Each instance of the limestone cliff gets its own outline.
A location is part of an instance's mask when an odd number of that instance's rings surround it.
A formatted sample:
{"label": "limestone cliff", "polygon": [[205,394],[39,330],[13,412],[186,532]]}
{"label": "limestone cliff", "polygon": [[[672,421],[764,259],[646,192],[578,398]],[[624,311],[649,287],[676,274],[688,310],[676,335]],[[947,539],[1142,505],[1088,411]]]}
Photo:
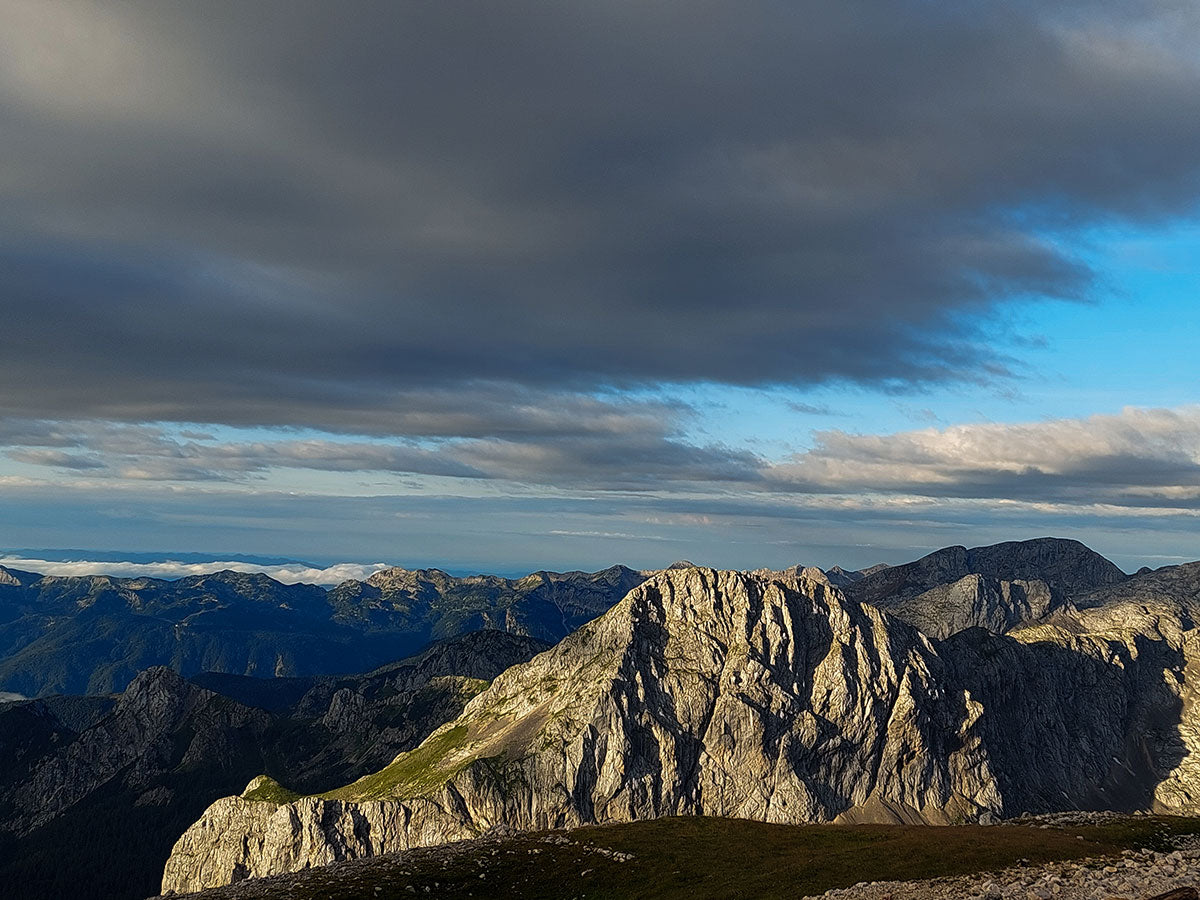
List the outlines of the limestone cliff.
{"label": "limestone cliff", "polygon": [[902,565],[878,569],[843,587],[852,599],[868,603],[893,602],[914,596],[973,574],[1003,581],[1040,580],[1053,590],[1067,597],[1111,585],[1118,585],[1128,577],[1114,563],[1077,541],[1054,538],[1042,538],[967,549],[961,546],[943,548],[918,560]]}
{"label": "limestone cliff", "polygon": [[913,597],[897,596],[876,601],[876,605],[895,616],[917,627],[931,637],[943,639],[966,629],[978,627],[997,634],[1002,634],[1021,624],[1041,619],[1065,604],[1065,600],[1040,580],[1002,580],[978,574],[970,574],[949,584],[940,585]]}
{"label": "limestone cliff", "polygon": [[944,822],[992,817],[1003,805],[980,732],[981,707],[966,691],[951,687],[946,664],[925,635],[871,607],[852,603],[828,584],[803,578],[780,580],[694,568],[665,571],[639,587],[611,611],[529,662],[506,671],[454,721],[377,773],[327,795],[290,801],[274,784],[253,784],[243,797],[220,800],[179,840],[165,870],[163,890],[184,891],[331,861],[473,835],[493,827],[544,828],[680,814],[739,816],[778,822],[847,820]]}

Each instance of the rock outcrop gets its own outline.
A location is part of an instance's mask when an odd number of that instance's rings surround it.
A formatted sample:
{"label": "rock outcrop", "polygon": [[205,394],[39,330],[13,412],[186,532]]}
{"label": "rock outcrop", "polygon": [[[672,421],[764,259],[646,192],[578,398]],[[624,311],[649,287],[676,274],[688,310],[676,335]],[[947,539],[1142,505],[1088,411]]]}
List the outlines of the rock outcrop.
{"label": "rock outcrop", "polygon": [[843,587],[850,598],[867,603],[895,603],[974,574],[1001,581],[1039,580],[1058,593],[1067,597],[1124,581],[1129,577],[1109,560],[1077,541],[1054,538],[1042,538],[1018,542],[1008,542],[970,549],[960,546],[946,547],[908,564],[878,569]]}
{"label": "rock outcrop", "polygon": [[876,605],[897,617],[919,628],[931,637],[943,639],[966,629],[978,627],[997,634],[1003,634],[1020,624],[1041,619],[1065,604],[1065,600],[1040,580],[1006,581],[972,573],[949,584],[938,586],[912,597],[891,597],[877,601]]}
{"label": "rock outcrop", "polygon": [[221,800],[177,842],[164,875],[163,890],[184,891],[354,856],[470,836],[497,826],[531,829],[690,814],[749,817],[770,821],[964,821],[997,816],[1003,805],[979,731],[983,708],[967,692],[952,687],[945,663],[925,635],[869,606],[854,604],[826,583],[805,579],[779,580],[697,568],[664,572],[639,587],[610,612],[537,657],[504,673],[453,722],[379,772],[326,795],[285,802],[278,792],[253,785],[244,797]]}
{"label": "rock outcrop", "polygon": [[1125,581],[1096,588],[1080,594],[1073,598],[1075,605],[1082,609],[1103,607],[1121,603],[1134,603],[1169,612],[1190,623],[1200,621],[1200,561],[1143,571]]}

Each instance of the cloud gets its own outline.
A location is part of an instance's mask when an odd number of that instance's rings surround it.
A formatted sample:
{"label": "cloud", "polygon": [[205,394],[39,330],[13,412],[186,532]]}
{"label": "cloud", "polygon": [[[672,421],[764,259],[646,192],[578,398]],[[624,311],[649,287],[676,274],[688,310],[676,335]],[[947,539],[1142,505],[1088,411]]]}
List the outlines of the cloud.
{"label": "cloud", "polygon": [[[997,379],[1018,364],[995,349],[993,312],[1013,297],[1086,298],[1093,277],[1059,235],[1111,220],[1160,221],[1193,209],[1200,194],[1200,121],[1187,115],[1200,84],[1193,52],[1200,26],[1190,6],[1155,2],[1032,4],[827,3],[547,5],[362,4],[354,16],[334,16],[320,3],[55,5],[3,0],[6,28],[0,38],[0,353],[1,413],[24,417],[300,426],[362,434],[486,436],[459,396],[525,394],[535,406],[608,388],[665,382],[806,383],[846,380],[891,388],[935,381]],[[539,427],[530,409],[514,420]]]}
{"label": "cloud", "polygon": [[816,433],[813,448],[777,461],[723,445],[694,445],[667,418],[655,421],[633,406],[628,420],[615,408],[606,423],[593,429],[555,429],[549,420],[528,437],[437,438],[422,442],[368,441],[319,436],[300,440],[282,431],[254,440],[189,438],[160,426],[129,426],[110,423],[10,423],[12,433],[33,445],[2,450],[9,458],[33,466],[65,471],[91,482],[244,482],[291,470],[347,475],[376,473],[433,478],[453,493],[478,494],[481,490],[518,491],[526,487],[592,497],[644,492],[668,509],[673,498],[691,497],[716,512],[728,504],[748,503],[746,515],[774,515],[770,508],[793,505],[800,496],[811,510],[870,513],[886,509],[929,507],[953,499],[990,502],[997,510],[1014,503],[1034,508],[1149,516],[1200,510],[1200,405],[1171,409],[1127,408],[1116,414],[1012,424],[979,423],[870,436],[833,430]]}
{"label": "cloud", "polygon": [[349,579],[365,580],[376,572],[389,567],[383,563],[366,564],[340,563],[324,567],[305,566],[301,564],[267,565],[239,561],[181,562],[169,560],[147,563],[124,561],[94,561],[84,560],[56,561],[0,555],[0,566],[47,575],[68,576],[110,575],[116,577],[146,577],[170,580],[227,570],[253,573],[262,572],[286,584],[302,583],[332,586]]}
{"label": "cloud", "polygon": [[[298,440],[279,430],[257,440],[219,440],[210,435],[196,436],[186,428],[174,433],[163,426],[132,425],[104,422],[10,422],[9,437],[0,427],[0,451],[10,459],[29,465],[86,473],[94,477],[141,481],[223,482],[248,479],[278,470],[304,470],[335,473],[388,473],[528,483],[542,486],[644,491],[662,483],[746,482],[756,479],[761,460],[751,453],[719,446],[695,446],[677,436],[677,410],[656,403],[570,403],[558,417],[534,408],[521,425],[519,409],[506,424],[485,428],[482,416],[471,427],[507,436],[432,438],[422,443],[413,440],[367,441],[322,436]],[[62,442],[77,452],[54,449]],[[3,450],[6,440],[23,444]]]}
{"label": "cloud", "polygon": [[41,466],[46,466],[74,470],[83,470],[102,469],[106,467],[105,463],[97,458],[47,449],[33,449],[29,450],[15,449],[7,452],[7,456],[16,461]]}
{"label": "cloud", "polygon": [[763,477],[774,488],[809,493],[878,493],[933,497],[989,498],[997,501],[1160,508],[1200,509],[1200,405],[1173,409],[1126,408],[1119,414],[1021,424],[972,424],[883,435],[855,435],[840,431],[819,432],[814,449],[772,467]]}

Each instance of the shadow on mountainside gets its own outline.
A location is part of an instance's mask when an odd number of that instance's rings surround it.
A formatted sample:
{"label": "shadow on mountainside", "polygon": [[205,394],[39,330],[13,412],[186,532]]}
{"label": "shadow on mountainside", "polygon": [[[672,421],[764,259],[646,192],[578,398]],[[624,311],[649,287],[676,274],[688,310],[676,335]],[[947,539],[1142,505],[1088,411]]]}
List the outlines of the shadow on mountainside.
{"label": "shadow on mountainside", "polygon": [[1134,640],[1134,652],[1118,641],[1107,642],[1107,661],[1049,642],[1025,643],[973,627],[938,644],[958,683],[985,707],[980,721],[1007,817],[1075,809],[1129,811],[1155,809],[1155,790],[1188,754],[1181,732],[1183,701],[1167,684],[1182,678],[1184,654],[1166,643],[1140,634]]}

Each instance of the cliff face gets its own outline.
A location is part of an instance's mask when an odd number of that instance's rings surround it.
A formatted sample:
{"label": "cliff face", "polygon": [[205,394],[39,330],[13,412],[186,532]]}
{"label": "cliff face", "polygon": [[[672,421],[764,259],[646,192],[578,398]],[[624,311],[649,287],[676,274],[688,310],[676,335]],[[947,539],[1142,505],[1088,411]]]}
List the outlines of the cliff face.
{"label": "cliff face", "polygon": [[241,798],[223,799],[180,839],[165,870],[163,890],[184,891],[342,858],[465,837],[493,827],[542,828],[680,814],[736,816],[773,821],[955,821],[991,817],[1003,809],[980,730],[982,707],[961,689],[951,688],[946,663],[923,634],[873,608],[851,603],[829,585],[807,579],[777,580],[703,569],[669,570],[636,589],[617,607],[532,661],[505,672],[454,721],[380,772],[324,796],[288,802],[271,786],[255,785]]}
{"label": "cliff face", "polygon": [[[1170,584],[1191,585],[1191,572],[1150,573],[1109,588],[1086,609],[1053,602],[1058,589],[1036,580],[966,576],[928,596],[928,589],[893,602],[900,612],[944,610],[941,642],[871,605],[853,602],[826,582],[800,577],[744,574],[693,568],[667,570],[636,589],[620,604],[552,649],[502,674],[453,721],[373,775],[321,796],[292,799],[274,783],[254,783],[241,797],[222,800],[179,839],[164,874],[163,889],[181,891],[475,835],[497,826],[528,830],[694,813],[778,822],[967,821],[1066,808],[1200,812],[1200,722],[1196,719],[1200,640]],[[1083,581],[1116,577],[1085,560]],[[1012,564],[1003,574],[1024,574]]]}
{"label": "cliff face", "polygon": [[877,601],[876,605],[898,618],[915,626],[931,637],[943,639],[969,628],[983,628],[992,633],[1002,634],[1021,624],[1040,619],[1065,604],[1065,600],[1040,580],[1002,580],[978,574],[970,574],[949,584],[938,586],[912,597],[899,596]]}

